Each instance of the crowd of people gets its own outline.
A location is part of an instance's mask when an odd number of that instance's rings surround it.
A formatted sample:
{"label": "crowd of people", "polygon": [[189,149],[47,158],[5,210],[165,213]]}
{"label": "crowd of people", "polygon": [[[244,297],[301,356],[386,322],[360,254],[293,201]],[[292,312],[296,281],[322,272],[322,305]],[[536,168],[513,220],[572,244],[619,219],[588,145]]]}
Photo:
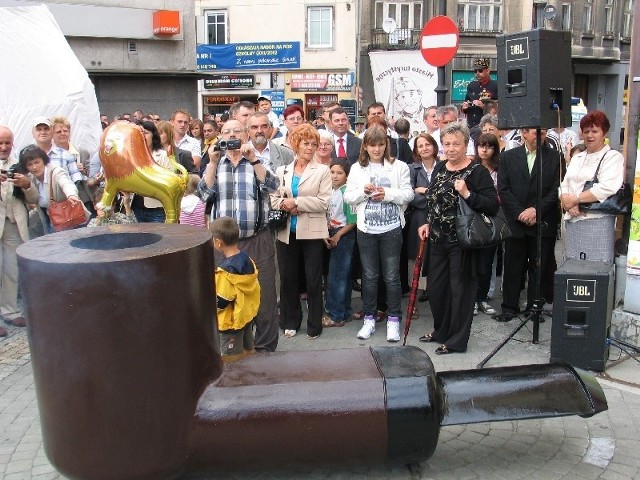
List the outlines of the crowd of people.
{"label": "crowd of people", "polygon": [[[282,115],[282,129],[276,127],[268,98],[234,104],[223,118],[194,119],[185,110],[176,110],[168,121],[138,111],[120,117],[139,126],[154,162],[169,170],[185,169],[190,174],[180,213],[180,223],[212,229],[222,353],[275,352],[281,335],[289,339],[304,329],[309,340],[319,339],[324,328],[340,327],[351,320],[362,320],[357,339],[368,340],[386,318],[386,340],[398,343],[404,320],[401,304],[422,240],[427,246],[419,286],[419,301],[429,303],[434,320],[433,329],[419,336],[420,341],[437,343],[436,354],[466,352],[473,318],[482,312],[501,322],[553,302],[554,245],[561,231],[567,257],[613,262],[614,216],[582,212],[580,204],[603,200],[617,191],[623,180],[623,157],[605,143],[610,123],[602,112],[592,111],[580,121],[581,137],[550,129],[526,128],[508,131],[498,129],[496,98],[484,94],[483,101],[429,108],[424,111],[424,131],[412,136],[405,121],[388,121],[383,103],[370,104],[361,136],[352,131],[347,112],[335,101],[322,106],[322,122],[308,122],[300,105],[287,106]],[[97,152],[87,152],[69,142],[71,127],[67,119],[38,117],[33,122],[34,143],[13,154],[13,136],[9,127],[0,127],[0,205],[3,215],[0,316],[17,327],[27,324],[19,308],[15,249],[20,243],[52,230],[46,211],[51,198],[82,202],[93,224],[165,221],[164,211],[158,200],[122,191],[115,211],[104,212],[99,203],[104,178]],[[460,246],[455,229],[458,202],[466,202],[472,209],[490,215],[503,209],[512,235],[503,245],[467,251]],[[542,255],[540,272],[536,267],[537,208],[541,210]],[[536,204],[537,162],[542,161],[542,204]],[[363,310],[351,311],[352,288],[361,291]],[[287,216],[281,227],[268,226],[274,211]],[[490,303],[501,288],[503,301],[499,307]],[[598,183],[588,191],[583,188],[598,172]],[[539,277],[543,298],[536,298],[534,286]],[[526,281],[528,286],[524,305],[519,298]],[[576,143],[584,143],[584,151],[575,154]]]}

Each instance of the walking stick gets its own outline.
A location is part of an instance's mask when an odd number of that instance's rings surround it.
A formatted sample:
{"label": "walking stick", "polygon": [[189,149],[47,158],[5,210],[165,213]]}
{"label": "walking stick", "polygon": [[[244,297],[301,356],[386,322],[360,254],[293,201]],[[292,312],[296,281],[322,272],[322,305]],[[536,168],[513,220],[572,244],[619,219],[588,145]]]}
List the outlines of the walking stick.
{"label": "walking stick", "polygon": [[409,295],[409,300],[405,325],[404,332],[403,346],[406,345],[406,341],[409,331],[411,323],[411,319],[415,308],[416,297],[418,288],[420,274],[423,261],[427,237],[421,240],[418,253],[416,258],[413,273],[411,288]]}

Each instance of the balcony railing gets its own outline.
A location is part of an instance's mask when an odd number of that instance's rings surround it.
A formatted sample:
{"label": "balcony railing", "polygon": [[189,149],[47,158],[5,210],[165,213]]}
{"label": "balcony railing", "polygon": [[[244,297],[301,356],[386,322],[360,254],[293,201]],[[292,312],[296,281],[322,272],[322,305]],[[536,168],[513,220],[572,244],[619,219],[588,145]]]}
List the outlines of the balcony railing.
{"label": "balcony railing", "polygon": [[419,40],[421,32],[421,29],[396,29],[391,33],[387,33],[380,29],[372,29],[371,34],[371,41],[368,47],[369,50],[383,49],[384,50],[410,50],[419,48]]}

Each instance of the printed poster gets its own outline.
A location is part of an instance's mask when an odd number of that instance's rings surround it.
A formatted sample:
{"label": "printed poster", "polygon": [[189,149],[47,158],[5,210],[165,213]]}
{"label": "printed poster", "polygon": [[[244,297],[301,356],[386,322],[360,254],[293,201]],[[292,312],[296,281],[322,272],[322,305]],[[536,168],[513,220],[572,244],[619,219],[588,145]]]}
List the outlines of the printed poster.
{"label": "printed poster", "polygon": [[389,118],[405,118],[411,123],[411,132],[424,131],[426,127],[423,121],[424,112],[429,106],[436,105],[437,97],[435,90],[437,86],[437,68],[430,65],[426,62],[418,50],[410,51],[382,51],[369,53],[376,100],[384,104]]}

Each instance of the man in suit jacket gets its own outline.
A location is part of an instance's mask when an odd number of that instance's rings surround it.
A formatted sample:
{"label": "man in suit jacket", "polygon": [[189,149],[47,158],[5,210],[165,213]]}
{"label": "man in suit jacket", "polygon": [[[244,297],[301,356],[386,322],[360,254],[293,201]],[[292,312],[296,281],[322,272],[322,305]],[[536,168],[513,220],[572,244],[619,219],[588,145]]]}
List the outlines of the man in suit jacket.
{"label": "man in suit jacket", "polygon": [[248,117],[246,125],[249,138],[256,152],[256,155],[260,160],[263,165],[273,173],[275,173],[277,168],[283,165],[287,165],[293,162],[294,154],[289,148],[277,145],[270,140],[273,127],[267,115],[261,112],[257,112]]}
{"label": "man in suit jacket", "polygon": [[334,135],[335,143],[331,158],[346,157],[352,165],[356,163],[358,159],[362,142],[361,139],[352,134],[349,130],[349,121],[347,113],[344,109],[338,107],[330,111],[330,117],[331,129]]}
{"label": "man in suit jacket", "polygon": [[558,197],[560,158],[558,152],[544,145],[547,130],[541,129],[541,143],[542,181],[541,204],[537,206],[538,161],[536,157],[537,139],[536,128],[522,128],[521,133],[524,145],[501,153],[498,175],[498,188],[503,207],[512,235],[505,243],[502,314],[495,317],[500,321],[508,321],[519,312],[519,302],[520,288],[524,272],[528,271],[527,310],[532,309],[535,298],[536,273],[536,211],[540,208],[542,236],[541,272],[545,272],[548,264],[553,258],[555,241],[560,217],[558,207]]}

